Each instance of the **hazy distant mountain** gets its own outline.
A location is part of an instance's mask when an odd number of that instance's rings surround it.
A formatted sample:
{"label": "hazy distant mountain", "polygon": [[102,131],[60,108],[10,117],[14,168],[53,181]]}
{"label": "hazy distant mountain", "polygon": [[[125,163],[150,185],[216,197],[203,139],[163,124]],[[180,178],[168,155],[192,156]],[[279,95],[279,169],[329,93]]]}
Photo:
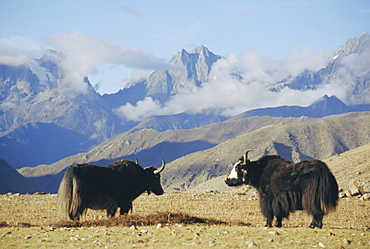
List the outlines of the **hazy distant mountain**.
{"label": "hazy distant mountain", "polygon": [[330,115],[346,113],[351,112],[355,112],[370,111],[370,104],[357,105],[349,106],[345,105],[342,101],[335,96],[328,97],[330,96],[325,95],[321,98],[317,100],[310,105],[306,107],[296,106],[285,106],[266,108],[261,108],[248,111],[234,117],[233,119],[246,117],[257,116],[287,117],[299,117],[304,116],[308,117],[319,118]]}
{"label": "hazy distant mountain", "polygon": [[[134,104],[145,97],[150,97],[163,103],[168,100],[170,96],[174,95],[193,86],[199,86],[204,82],[208,80],[209,73],[212,66],[222,56],[216,55],[203,46],[200,46],[189,52],[183,49],[176,55],[172,57],[169,63],[171,68],[167,70],[158,70],[153,72],[148,79],[144,81],[127,84],[124,89],[115,94],[105,95],[103,97],[105,101],[115,108],[128,102]],[[131,93],[136,97],[133,99]]]}
{"label": "hazy distant mountain", "polygon": [[30,123],[40,122],[45,123],[52,123],[88,136],[100,142],[113,135],[117,132],[117,118],[107,104],[101,100],[101,96],[97,94],[90,84],[87,78],[85,78],[82,89],[76,90],[64,77],[63,71],[58,65],[63,58],[63,56],[56,53],[55,51],[49,50],[36,64],[26,65],[16,67],[5,65],[0,65],[0,133]]}
{"label": "hazy distant mountain", "polygon": [[[63,55],[49,49],[42,58],[28,65],[16,66],[0,65],[0,143],[2,147],[0,154],[11,163],[12,167],[34,166],[43,163],[54,162],[65,156],[84,151],[95,145],[116,134],[120,131],[120,119],[113,113],[111,109],[94,90],[86,78],[84,82],[84,89],[77,90],[64,79],[64,73],[59,64],[63,59]],[[12,157],[22,151],[23,157]],[[37,122],[37,129],[32,129]],[[40,152],[50,152],[43,155]],[[68,146],[69,141],[73,143]]]}
{"label": "hazy distant mountain", "polygon": [[[140,122],[127,120],[117,116],[117,108],[130,102],[133,106],[139,101],[149,97],[158,102],[163,103],[181,92],[198,87],[207,82],[212,65],[221,58],[202,46],[188,52],[183,49],[171,59],[167,70],[154,71],[148,79],[126,85],[125,88],[115,94],[100,96],[93,88],[86,77],[80,85],[83,89],[76,90],[61,66],[65,58],[63,54],[50,50],[41,58],[28,65],[16,66],[0,65],[0,145],[4,147],[3,154],[15,167],[32,166],[54,162],[67,155],[85,152],[91,146],[100,144],[97,148],[112,141],[117,137],[125,138],[129,135],[144,129],[154,129],[158,131],[181,129],[191,129],[215,123],[224,123],[225,118],[210,110],[203,114],[182,113],[173,115],[151,117]],[[284,86],[299,90],[312,89],[336,82],[347,81],[349,99],[355,98],[365,105],[348,106],[335,97],[325,97],[307,107],[289,106],[251,110],[235,118],[269,115],[277,119],[263,119],[263,125],[272,124],[281,117],[317,117],[354,111],[369,111],[369,86],[370,82],[369,67],[369,35],[365,34],[352,39],[339,48],[331,61],[317,72],[307,71],[297,77],[290,77],[270,89],[277,92]],[[133,156],[138,154],[151,156],[150,150],[154,144],[167,151],[167,141],[162,140],[166,146],[160,146],[155,142],[141,141],[136,147],[129,143],[130,150],[123,149],[125,153],[117,152],[117,157],[111,151],[107,150],[108,157],[93,156],[98,160],[109,160],[127,155]],[[186,143],[177,146],[178,151],[172,157],[182,156],[191,151],[188,146],[202,150],[219,143],[211,139],[194,144],[194,140],[185,140],[180,137],[169,141],[168,146],[173,142]],[[226,140],[240,134],[241,127],[223,131],[213,131],[212,137],[218,134]],[[21,159],[12,157],[10,153],[17,154],[19,150],[25,156]],[[43,156],[35,151],[43,151],[48,156]],[[228,125],[237,120],[230,119]],[[145,138],[137,137],[135,142]],[[253,128],[258,126],[252,122]]]}
{"label": "hazy distant mountain", "polygon": [[347,99],[353,103],[358,103],[369,104],[370,100],[370,36],[368,33],[364,33],[358,37],[350,39],[336,50],[333,57],[324,67],[317,71],[313,71],[307,70],[296,77],[290,77],[285,80],[278,82],[275,86],[271,87],[271,91],[280,91],[283,87],[288,87],[295,90],[301,90],[316,89],[320,87],[332,85],[335,87],[346,87]]}
{"label": "hazy distant mountain", "polygon": [[154,116],[149,118],[141,122],[127,132],[130,133],[143,129],[148,128],[153,129],[157,131],[176,130],[181,129],[191,129],[201,127],[210,124],[223,121],[228,118],[212,114],[193,114],[181,113],[179,114],[172,115]]}
{"label": "hazy distant mountain", "polygon": [[[48,180],[74,163],[91,163],[99,165],[106,165],[112,162],[123,158],[133,160],[137,157],[142,166],[154,165],[159,166],[161,156],[169,163],[168,172],[163,175],[164,182],[168,184],[169,179],[176,178],[173,183],[183,180],[189,182],[188,176],[194,182],[191,186],[205,179],[201,177],[198,179],[197,171],[208,178],[215,177],[223,173],[230,164],[223,159],[228,159],[231,154],[227,151],[207,152],[217,147],[222,143],[238,141],[239,149],[233,148],[238,152],[249,146],[260,153],[279,153],[288,158],[296,160],[314,157],[321,158],[367,143],[370,139],[368,132],[367,122],[370,116],[370,112],[359,112],[330,116],[319,119],[305,117],[293,118],[270,117],[266,116],[260,117],[248,117],[237,119],[232,119],[204,126],[200,128],[184,130],[168,130],[164,132],[159,132],[152,129],[144,129],[129,135],[121,134],[85,153],[65,158],[51,165],[42,165],[32,168],[23,168],[18,171],[26,177],[39,177],[40,183],[45,187],[42,191],[50,191],[56,188],[57,182]],[[297,133],[286,130],[297,122]],[[315,141],[322,144],[324,139],[328,140],[325,148],[321,148]],[[246,134],[251,135],[243,142],[237,138]],[[318,149],[312,152],[304,145],[309,139],[311,143],[306,146]],[[325,124],[324,129],[308,123]],[[188,172],[187,176],[182,179],[181,172]],[[347,124],[352,127],[346,129],[340,127]],[[179,177],[176,177],[176,170],[179,170]],[[49,181],[51,185],[45,185],[45,181]],[[329,137],[337,133],[334,139]],[[177,164],[179,168],[171,169]],[[346,141],[342,143],[342,135]],[[299,126],[300,122],[306,125]],[[194,155],[202,155],[200,158]],[[201,159],[201,165],[197,160]],[[338,127],[336,122],[341,123]],[[170,189],[170,185],[165,185]],[[181,160],[180,164],[176,163]],[[217,168],[216,172],[213,167]],[[327,131],[331,131],[326,135]]]}
{"label": "hazy distant mountain", "polygon": [[[186,155],[190,152],[207,149],[238,135],[253,131],[267,125],[285,122],[299,122],[311,120],[311,118],[291,118],[269,117],[265,117],[250,117],[233,120],[228,120],[207,125],[199,128],[183,130],[168,130],[163,132],[159,132],[153,129],[142,129],[131,134],[128,132],[120,134],[95,147],[88,152],[68,157],[61,160],[50,165],[42,165],[35,167],[27,167],[19,169],[20,173],[25,176],[30,177],[42,176],[50,174],[56,174],[70,165],[74,163],[93,163],[103,165],[124,158],[134,160],[138,158],[142,166],[157,162],[160,165],[160,157],[164,158],[169,162],[178,158]],[[161,147],[161,151],[157,150]]]}
{"label": "hazy distant mountain", "polygon": [[32,185],[29,180],[24,177],[20,174],[14,169],[5,161],[1,159],[0,160],[0,194],[4,194],[9,192],[18,193],[33,193],[37,191],[35,186]]}
{"label": "hazy distant mountain", "polygon": [[53,124],[43,123],[31,123],[19,127],[8,133],[7,135],[0,137],[0,143],[1,147],[0,154],[0,158],[4,159],[12,165],[12,167],[17,168],[28,166],[33,167],[41,164],[42,163],[49,164],[68,156],[74,155],[78,151],[82,149],[86,151],[93,145],[87,136],[65,128]]}

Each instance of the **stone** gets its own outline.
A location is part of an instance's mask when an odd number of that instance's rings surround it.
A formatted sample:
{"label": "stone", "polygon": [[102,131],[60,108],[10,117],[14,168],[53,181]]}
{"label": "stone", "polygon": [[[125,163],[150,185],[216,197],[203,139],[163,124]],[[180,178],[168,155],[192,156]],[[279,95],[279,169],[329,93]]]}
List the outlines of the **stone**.
{"label": "stone", "polygon": [[353,180],[352,179],[349,183],[349,190],[352,196],[356,196],[361,194],[357,186],[355,185]]}
{"label": "stone", "polygon": [[347,197],[351,197],[352,195],[351,191],[349,190],[348,190],[344,192],[346,198]]}
{"label": "stone", "polygon": [[251,241],[247,241],[246,244],[248,248],[250,248],[254,246],[258,246],[252,241],[251,243]]}
{"label": "stone", "polygon": [[319,242],[318,245],[320,247],[325,248],[327,246],[321,242]]}
{"label": "stone", "polygon": [[370,198],[370,193],[365,193],[364,195],[359,198],[362,200],[369,200]]}
{"label": "stone", "polygon": [[351,244],[351,241],[347,239],[343,239],[344,244],[348,245]]}
{"label": "stone", "polygon": [[129,228],[132,230],[137,230],[137,227],[134,225],[133,225]]}
{"label": "stone", "polygon": [[353,183],[357,188],[362,195],[366,193],[370,193],[370,181],[358,180],[354,180]]}
{"label": "stone", "polygon": [[276,231],[269,231],[269,234],[275,235],[279,235],[280,234]]}

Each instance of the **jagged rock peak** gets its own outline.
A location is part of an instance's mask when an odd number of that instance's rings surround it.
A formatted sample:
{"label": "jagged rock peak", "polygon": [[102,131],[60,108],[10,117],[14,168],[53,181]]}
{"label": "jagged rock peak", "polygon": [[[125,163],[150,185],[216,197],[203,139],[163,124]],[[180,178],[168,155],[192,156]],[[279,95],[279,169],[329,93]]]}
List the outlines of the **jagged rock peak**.
{"label": "jagged rock peak", "polygon": [[370,35],[366,32],[359,36],[354,38],[349,39],[346,43],[341,46],[336,50],[335,55],[336,57],[349,55],[349,54],[353,53],[357,53],[359,54],[364,51],[368,49],[370,49]]}
{"label": "jagged rock peak", "polygon": [[198,47],[197,47],[189,52],[191,54],[195,53],[200,54],[204,54],[202,55],[209,56],[210,54],[215,55],[210,51],[209,50],[209,49],[203,45],[202,45]]}
{"label": "jagged rock peak", "polygon": [[51,61],[55,63],[60,62],[65,59],[65,55],[61,52],[56,51],[52,49],[49,49],[45,51],[45,53],[41,59],[40,57],[40,61]]}
{"label": "jagged rock peak", "polygon": [[329,97],[329,96],[325,94],[325,95],[312,103],[311,106],[314,105],[330,105],[345,106],[345,104],[338,98],[334,95],[333,95]]}
{"label": "jagged rock peak", "polygon": [[195,48],[189,52],[188,52],[184,49],[183,49],[174,56],[172,57],[171,62],[181,61],[184,62],[189,60],[190,58],[190,56],[196,56],[196,61],[200,56],[202,57],[211,59],[213,62],[222,57],[218,55],[216,55],[213,53],[206,47],[202,45],[200,46]]}

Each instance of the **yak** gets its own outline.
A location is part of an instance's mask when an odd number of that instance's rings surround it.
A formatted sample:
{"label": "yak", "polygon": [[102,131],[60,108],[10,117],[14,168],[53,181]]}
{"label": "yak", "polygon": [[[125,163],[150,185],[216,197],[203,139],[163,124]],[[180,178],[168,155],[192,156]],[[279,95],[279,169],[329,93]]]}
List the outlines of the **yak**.
{"label": "yak", "polygon": [[164,192],[160,182],[160,173],[165,169],[165,162],[162,157],[162,166],[158,169],[153,166],[142,168],[137,161],[121,160],[104,167],[88,164],[76,164],[69,167],[65,173],[58,190],[58,210],[62,217],[73,220],[79,220],[81,216],[87,208],[94,209],[103,209],[107,210],[107,218],[114,217],[119,206],[121,215],[127,213],[132,209],[132,201],[145,191],[152,192],[157,195],[162,195]]}
{"label": "yak", "polygon": [[258,190],[261,211],[266,220],[266,227],[272,227],[272,220],[276,217],[275,227],[282,227],[282,218],[288,218],[290,213],[299,210],[304,210],[313,217],[310,228],[322,228],[323,224],[322,221],[325,214],[335,210],[338,203],[338,185],[336,179],[325,163],[319,160],[307,160],[297,163],[293,163],[277,155],[266,155],[256,161],[250,161],[248,158],[249,149],[241,159],[235,163],[231,172],[227,177],[225,181],[228,186],[238,186],[244,184],[250,185]]}

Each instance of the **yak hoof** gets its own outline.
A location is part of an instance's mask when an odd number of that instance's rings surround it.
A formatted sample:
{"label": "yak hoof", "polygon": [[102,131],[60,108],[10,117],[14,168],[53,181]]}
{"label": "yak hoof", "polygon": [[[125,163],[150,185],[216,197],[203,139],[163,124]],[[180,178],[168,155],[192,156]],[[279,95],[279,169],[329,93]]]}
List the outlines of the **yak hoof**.
{"label": "yak hoof", "polygon": [[310,228],[315,229],[313,228],[317,228],[322,229],[322,225],[318,224],[311,223],[309,227]]}
{"label": "yak hoof", "polygon": [[281,228],[282,227],[282,223],[281,222],[277,222],[275,225],[275,227]]}

